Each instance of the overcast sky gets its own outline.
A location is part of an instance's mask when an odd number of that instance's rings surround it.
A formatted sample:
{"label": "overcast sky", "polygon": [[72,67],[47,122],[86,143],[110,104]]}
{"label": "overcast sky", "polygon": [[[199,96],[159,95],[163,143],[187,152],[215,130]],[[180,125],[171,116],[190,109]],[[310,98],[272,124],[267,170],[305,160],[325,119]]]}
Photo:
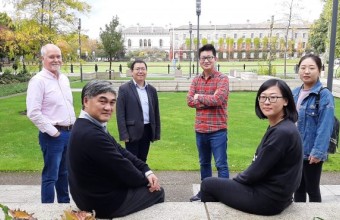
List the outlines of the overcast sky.
{"label": "overcast sky", "polygon": [[[175,26],[186,25],[191,21],[195,25],[197,24],[196,5],[196,0],[104,0],[83,0],[92,6],[91,12],[87,15],[81,15],[83,32],[93,38],[99,38],[99,30],[111,21],[113,16],[117,15],[120,23],[126,27],[136,26],[138,22],[140,26],[160,26],[165,27],[170,24]],[[273,15],[275,15],[275,21],[282,19],[284,11],[288,12],[288,8],[282,6],[282,2],[289,2],[292,0],[202,0],[201,6],[200,25],[217,24],[246,23],[248,19],[250,23],[255,23],[267,21]],[[297,10],[297,14],[303,19],[311,22],[319,18],[323,5],[320,0],[293,0],[298,3],[300,8]],[[2,5],[0,0],[0,11],[2,11]]]}

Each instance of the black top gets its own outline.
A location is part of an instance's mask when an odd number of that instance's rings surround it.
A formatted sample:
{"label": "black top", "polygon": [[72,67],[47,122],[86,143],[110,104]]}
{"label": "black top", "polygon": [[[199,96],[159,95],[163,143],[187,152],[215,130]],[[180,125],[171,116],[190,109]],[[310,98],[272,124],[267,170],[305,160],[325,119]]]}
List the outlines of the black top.
{"label": "black top", "polygon": [[293,194],[300,184],[302,172],[303,150],[300,136],[296,126],[292,121],[285,119],[275,126],[268,128],[258,147],[254,156],[252,164],[243,172],[233,179],[243,184],[249,185],[264,193],[268,197],[277,201],[284,201],[291,200]]}
{"label": "black top", "polygon": [[75,123],[70,136],[67,159],[68,163],[69,180],[70,190],[72,197],[79,209],[90,212],[94,209],[98,218],[111,218],[114,211],[120,207],[126,197],[128,189],[147,185],[148,181],[144,173],[150,170],[147,164],[137,158],[118,144],[112,136],[108,134],[100,127],[88,120],[83,118],[78,118]]}

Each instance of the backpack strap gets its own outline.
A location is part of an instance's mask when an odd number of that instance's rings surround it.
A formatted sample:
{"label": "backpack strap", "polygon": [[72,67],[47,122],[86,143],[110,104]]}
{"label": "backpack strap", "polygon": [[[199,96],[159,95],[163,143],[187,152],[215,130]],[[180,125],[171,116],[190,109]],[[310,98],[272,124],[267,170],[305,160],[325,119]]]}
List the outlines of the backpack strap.
{"label": "backpack strap", "polygon": [[329,89],[326,87],[321,87],[317,94],[315,102],[316,109],[318,110],[320,101],[320,94],[323,89]]}

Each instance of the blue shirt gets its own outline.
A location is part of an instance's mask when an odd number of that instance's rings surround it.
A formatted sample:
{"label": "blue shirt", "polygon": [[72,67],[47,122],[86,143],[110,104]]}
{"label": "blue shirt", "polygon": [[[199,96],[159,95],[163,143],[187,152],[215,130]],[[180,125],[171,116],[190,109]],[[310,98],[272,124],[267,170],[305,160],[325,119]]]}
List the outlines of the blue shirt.
{"label": "blue shirt", "polygon": [[149,104],[147,92],[147,84],[145,81],[145,85],[142,87],[141,87],[133,80],[134,83],[136,87],[138,93],[142,108],[143,112],[144,124],[148,124],[150,123],[149,114]]}

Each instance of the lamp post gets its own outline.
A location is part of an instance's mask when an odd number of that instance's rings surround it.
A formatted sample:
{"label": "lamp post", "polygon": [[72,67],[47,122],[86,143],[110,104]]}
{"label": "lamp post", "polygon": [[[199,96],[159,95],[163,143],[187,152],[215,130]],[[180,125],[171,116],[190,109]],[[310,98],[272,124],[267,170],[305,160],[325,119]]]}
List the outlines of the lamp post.
{"label": "lamp post", "polygon": [[189,54],[190,52],[189,60],[190,58],[189,67],[189,78],[191,78],[191,69],[192,53],[192,24],[193,23],[189,22],[189,30],[190,38],[190,42],[189,51],[190,49]]}
{"label": "lamp post", "polygon": [[78,33],[78,35],[79,39],[78,37],[79,43],[79,55],[80,69],[80,73],[81,83],[83,80],[82,66],[81,61],[81,39],[80,35],[81,29],[81,19],[79,18]]}
{"label": "lamp post", "polygon": [[272,56],[271,52],[272,50],[272,35],[274,20],[274,15],[272,15],[271,18],[270,30],[269,43],[269,65],[268,69],[269,75],[272,75],[272,68],[271,64]]}
{"label": "lamp post", "polygon": [[197,64],[197,70],[196,74],[198,75],[199,61],[199,17],[201,13],[201,0],[196,0],[196,6],[197,22],[197,58],[196,56]]}
{"label": "lamp post", "polygon": [[171,41],[172,45],[172,58],[173,70],[177,69],[176,68],[175,56],[174,41],[174,26],[170,24],[172,27],[172,43]]}

